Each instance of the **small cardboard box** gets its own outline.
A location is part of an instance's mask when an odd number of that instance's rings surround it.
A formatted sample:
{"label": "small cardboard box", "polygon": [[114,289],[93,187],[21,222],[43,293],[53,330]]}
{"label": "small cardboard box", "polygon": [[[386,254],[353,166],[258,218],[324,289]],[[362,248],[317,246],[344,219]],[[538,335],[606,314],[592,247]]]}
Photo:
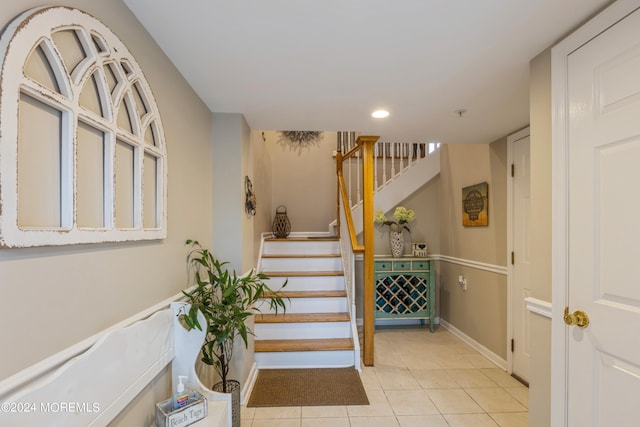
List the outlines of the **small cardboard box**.
{"label": "small cardboard box", "polygon": [[183,407],[175,410],[173,408],[173,398],[160,402],[156,404],[156,427],[185,427],[199,421],[207,416],[207,402],[206,398],[196,391],[189,391],[187,404]]}

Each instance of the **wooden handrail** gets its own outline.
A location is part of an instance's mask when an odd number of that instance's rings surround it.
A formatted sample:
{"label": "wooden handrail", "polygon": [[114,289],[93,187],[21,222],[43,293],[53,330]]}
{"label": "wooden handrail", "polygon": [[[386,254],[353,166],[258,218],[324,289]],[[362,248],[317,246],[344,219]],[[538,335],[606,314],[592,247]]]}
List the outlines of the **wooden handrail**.
{"label": "wooden handrail", "polygon": [[[336,160],[338,180],[338,219],[337,224],[339,232],[341,226],[340,221],[340,200],[344,209],[352,250],[363,254],[363,361],[366,366],[374,366],[374,348],[373,344],[374,324],[374,241],[374,164],[373,146],[379,138],[378,136],[359,136],[356,142],[356,146],[343,155],[339,150],[336,155]],[[348,196],[343,174],[343,162],[362,150],[363,214],[363,245],[358,244]]]}
{"label": "wooden handrail", "polygon": [[347,152],[347,153],[343,154],[342,158],[343,162],[353,156],[363,148],[363,143],[361,139],[359,139],[363,137],[359,137],[356,141],[356,145]]}
{"label": "wooden handrail", "polygon": [[[355,232],[355,228],[352,214],[351,209],[346,208],[345,211],[345,216],[349,233],[352,248],[353,252],[358,253],[364,252],[364,246],[359,244],[357,240],[357,236]],[[349,208],[349,203],[348,196],[346,192],[346,186],[344,182],[344,177],[341,170],[338,174],[338,182],[341,200],[342,200],[342,205]]]}

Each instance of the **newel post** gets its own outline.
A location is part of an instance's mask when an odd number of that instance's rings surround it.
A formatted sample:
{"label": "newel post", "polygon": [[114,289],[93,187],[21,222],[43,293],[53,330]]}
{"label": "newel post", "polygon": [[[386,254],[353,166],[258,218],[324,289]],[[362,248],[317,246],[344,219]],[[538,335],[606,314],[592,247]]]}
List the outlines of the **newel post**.
{"label": "newel post", "polygon": [[373,148],[378,138],[377,136],[361,136],[359,139],[363,142],[363,235],[364,250],[363,271],[363,331],[364,351],[363,360],[365,366],[373,366],[374,362],[374,331],[375,325],[374,268],[374,162],[374,152]]}
{"label": "newel post", "polygon": [[[340,143],[336,152],[336,171],[337,175],[336,184],[337,189],[336,194],[336,212],[337,236],[340,237],[341,233],[340,229],[341,225],[340,217],[341,217],[340,207],[341,189],[341,184],[340,184],[343,172],[343,156],[341,150]],[[350,208],[350,206],[344,208],[346,209]]]}

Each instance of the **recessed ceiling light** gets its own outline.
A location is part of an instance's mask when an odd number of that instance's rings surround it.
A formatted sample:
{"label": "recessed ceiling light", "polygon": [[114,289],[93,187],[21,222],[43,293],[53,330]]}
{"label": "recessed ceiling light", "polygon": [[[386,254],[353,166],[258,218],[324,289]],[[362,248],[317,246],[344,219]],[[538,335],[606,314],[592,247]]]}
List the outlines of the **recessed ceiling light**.
{"label": "recessed ceiling light", "polygon": [[389,116],[389,112],[385,110],[376,110],[370,115],[375,118],[385,118]]}

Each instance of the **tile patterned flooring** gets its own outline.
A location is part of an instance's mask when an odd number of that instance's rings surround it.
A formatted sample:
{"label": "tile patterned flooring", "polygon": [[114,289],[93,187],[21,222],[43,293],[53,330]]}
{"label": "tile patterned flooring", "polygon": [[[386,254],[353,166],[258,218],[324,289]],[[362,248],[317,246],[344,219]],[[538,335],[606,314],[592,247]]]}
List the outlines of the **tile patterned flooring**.
{"label": "tile patterned flooring", "polygon": [[519,427],[528,425],[528,389],[442,327],[438,327],[433,335],[426,327],[403,326],[399,327],[377,327],[375,337],[375,367],[363,367],[361,377],[370,402],[369,406],[334,406],[312,407],[256,408],[242,407],[242,427],[394,427],[483,427],[487,426]]}

